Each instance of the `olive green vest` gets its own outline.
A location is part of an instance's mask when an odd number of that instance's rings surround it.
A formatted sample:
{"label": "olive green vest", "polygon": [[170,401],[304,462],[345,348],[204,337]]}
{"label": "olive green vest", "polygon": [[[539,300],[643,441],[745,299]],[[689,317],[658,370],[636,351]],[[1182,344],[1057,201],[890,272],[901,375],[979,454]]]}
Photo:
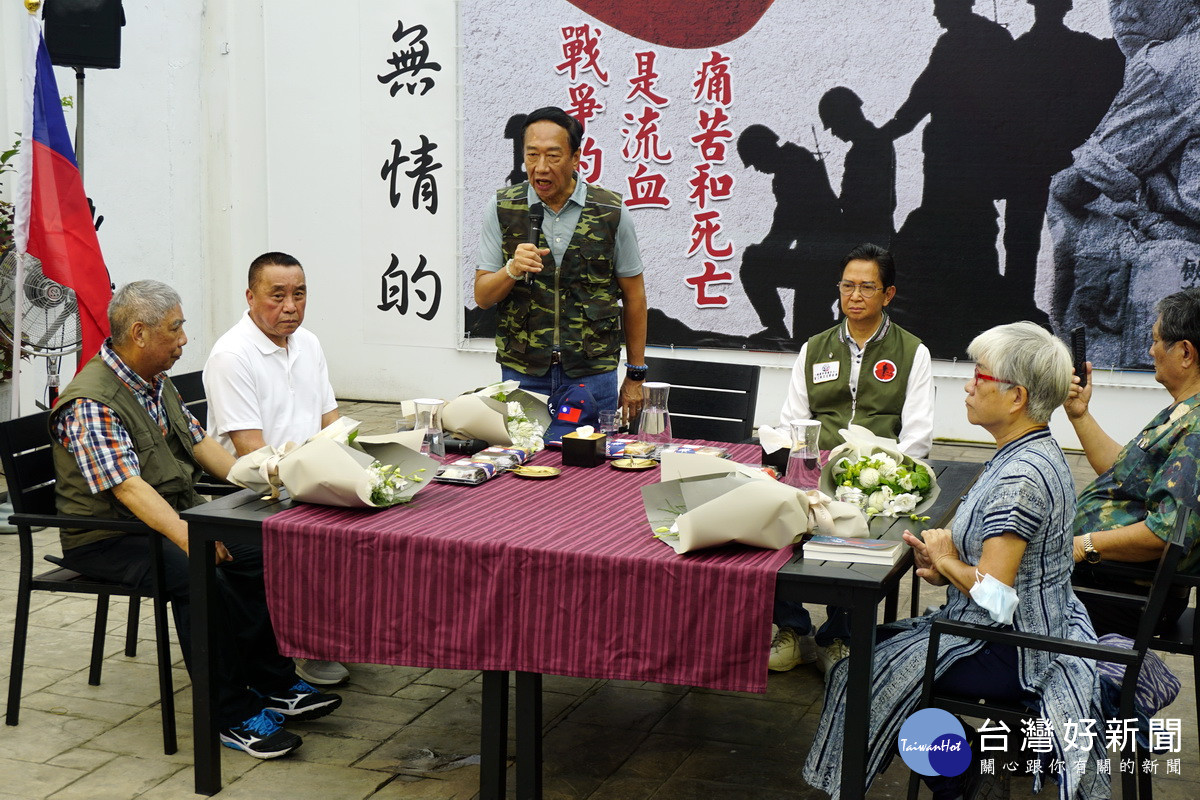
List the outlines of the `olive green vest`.
{"label": "olive green vest", "polygon": [[[805,374],[809,405],[813,418],[821,422],[820,448],[829,450],[843,442],[838,431],[852,422],[867,428],[878,435],[898,439],[902,425],[902,411],[913,360],[921,340],[894,323],[885,315],[881,333],[866,344],[855,397],[851,394],[849,381],[852,358],[844,322],[810,338],[807,344]],[[814,383],[814,367],[830,362],[837,363],[837,378]]]}
{"label": "olive green vest", "polygon": [[[175,388],[169,379],[165,379],[162,391],[168,419],[168,434],[164,436],[158,424],[142,406],[129,388],[100,357],[91,359],[65,389],[56,408],[60,411],[76,399],[87,398],[103,404],[112,410],[133,441],[142,476],[177,512],[202,503],[193,488],[202,471],[194,456],[188,421]],[[55,431],[57,414],[51,414],[49,423],[56,477],[56,505],[59,513],[71,515],[130,519],[134,516],[114,495],[111,489],[92,494],[75,458],[60,441]],[[59,532],[63,550],[124,534],[120,532],[100,529],[64,529]]]}
{"label": "olive green vest", "polygon": [[[551,365],[551,354],[556,344],[561,352],[563,371],[572,378],[612,371],[617,367],[622,341],[621,291],[615,273],[615,243],[621,208],[621,195],[589,184],[584,207],[561,264],[554,265],[552,258],[543,257],[543,271],[515,283],[509,295],[500,302],[496,341],[498,363],[532,376],[546,375]],[[517,246],[529,240],[528,182],[497,191],[497,213],[502,235],[503,261],[514,256]]]}

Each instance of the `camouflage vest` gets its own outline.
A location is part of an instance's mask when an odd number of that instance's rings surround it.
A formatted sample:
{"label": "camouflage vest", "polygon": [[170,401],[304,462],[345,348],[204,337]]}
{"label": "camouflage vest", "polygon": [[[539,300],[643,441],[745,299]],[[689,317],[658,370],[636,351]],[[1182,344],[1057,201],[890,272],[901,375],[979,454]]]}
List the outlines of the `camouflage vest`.
{"label": "camouflage vest", "polygon": [[[619,284],[616,279],[614,253],[621,208],[621,195],[589,184],[584,207],[561,264],[554,265],[552,257],[543,257],[543,272],[515,283],[509,295],[500,302],[496,341],[498,363],[532,376],[544,376],[550,369],[552,351],[556,343],[561,351],[563,371],[572,378],[612,371],[616,368],[623,339]],[[504,262],[513,256],[518,245],[528,240],[528,182],[498,190],[496,208],[501,230]],[[546,247],[543,237],[538,247]]]}
{"label": "camouflage vest", "polygon": [[[838,431],[852,422],[867,428],[878,435],[898,439],[902,425],[902,411],[913,360],[922,341],[885,317],[883,335],[868,342],[864,350],[856,397],[851,394],[849,381],[852,358],[844,322],[809,339],[806,352],[805,379],[812,418],[821,421],[820,448],[829,449],[843,442]],[[836,361],[839,370],[835,379],[814,383],[814,365]]]}
{"label": "camouflage vest", "polygon": [[[100,357],[90,360],[66,388],[56,408],[60,411],[77,398],[88,398],[108,406],[115,414],[132,439],[142,476],[177,512],[197,505],[202,501],[193,488],[202,470],[194,458],[187,418],[182,409],[178,393],[169,379],[165,379],[162,391],[168,419],[168,434],[164,436],[158,424],[142,406],[132,392]],[[61,443],[55,431],[57,414],[51,414],[49,423],[56,477],[56,505],[59,513],[71,515],[132,519],[134,515],[116,499],[111,489],[93,495],[74,457]],[[59,532],[63,549],[123,535],[116,531],[97,529],[64,529]]]}

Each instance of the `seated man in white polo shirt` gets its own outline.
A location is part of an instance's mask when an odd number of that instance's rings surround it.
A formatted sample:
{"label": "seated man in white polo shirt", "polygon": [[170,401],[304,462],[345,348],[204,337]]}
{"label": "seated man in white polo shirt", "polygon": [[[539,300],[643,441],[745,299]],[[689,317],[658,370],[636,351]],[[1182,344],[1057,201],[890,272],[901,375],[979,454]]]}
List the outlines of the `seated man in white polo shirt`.
{"label": "seated man in white polo shirt", "polygon": [[[317,336],[300,327],[304,317],[307,289],[303,267],[294,257],[277,251],[260,255],[250,264],[246,296],[249,308],[242,318],[216,342],[205,365],[203,378],[208,404],[208,431],[227,450],[238,457],[267,445],[279,447],[289,441],[303,442],[340,416],[328,375],[326,361]],[[349,672],[339,663],[297,659],[297,673],[311,684],[330,685],[347,679]]]}

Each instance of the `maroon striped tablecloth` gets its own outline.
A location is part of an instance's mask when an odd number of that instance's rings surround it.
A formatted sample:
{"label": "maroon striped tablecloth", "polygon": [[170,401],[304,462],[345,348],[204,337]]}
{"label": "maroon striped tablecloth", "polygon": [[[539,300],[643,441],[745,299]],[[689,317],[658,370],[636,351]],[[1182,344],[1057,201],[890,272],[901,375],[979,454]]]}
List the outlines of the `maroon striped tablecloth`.
{"label": "maroon striped tablecloth", "polygon": [[[513,670],[585,677],[641,680],[744,691],[765,691],[771,611],[776,573],[792,550],[770,551],[737,545],[680,556],[652,537],[643,509],[640,487],[658,480],[659,469],[626,473],[606,466],[564,469],[561,477],[537,481],[504,474],[478,487],[436,484],[423,489],[410,504],[376,512],[301,505],[272,516],[263,524],[268,596],[282,653],[341,661],[460,669]],[[757,447],[732,446],[741,461],[757,460]],[[533,463],[559,465],[558,452],[540,453]]]}

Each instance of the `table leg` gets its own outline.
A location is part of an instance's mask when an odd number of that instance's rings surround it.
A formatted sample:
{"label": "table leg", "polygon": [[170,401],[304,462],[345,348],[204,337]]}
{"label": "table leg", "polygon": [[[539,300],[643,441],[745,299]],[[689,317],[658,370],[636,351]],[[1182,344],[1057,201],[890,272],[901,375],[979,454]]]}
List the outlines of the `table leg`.
{"label": "table leg", "polygon": [[869,733],[870,693],[873,664],[876,605],[872,598],[864,597],[854,599],[851,608],[851,635],[845,718],[847,722],[843,734],[842,772],[840,797],[844,800],[855,800],[864,796]]}
{"label": "table leg", "polygon": [[216,709],[216,692],[211,677],[216,671],[216,655],[211,643],[210,624],[213,617],[210,605],[216,596],[215,581],[215,552],[214,539],[206,533],[206,525],[194,522],[189,525],[189,585],[192,621],[192,669],[194,764],[195,792],[212,796],[221,790],[220,747],[214,717]]}
{"label": "table leg", "polygon": [[516,672],[516,700],[517,800],[542,800],[543,761],[542,756],[542,677],[541,673]]}
{"label": "table leg", "polygon": [[487,670],[483,672],[483,698],[481,720],[481,739],[480,800],[504,800],[506,793],[506,781],[508,726],[508,671]]}

